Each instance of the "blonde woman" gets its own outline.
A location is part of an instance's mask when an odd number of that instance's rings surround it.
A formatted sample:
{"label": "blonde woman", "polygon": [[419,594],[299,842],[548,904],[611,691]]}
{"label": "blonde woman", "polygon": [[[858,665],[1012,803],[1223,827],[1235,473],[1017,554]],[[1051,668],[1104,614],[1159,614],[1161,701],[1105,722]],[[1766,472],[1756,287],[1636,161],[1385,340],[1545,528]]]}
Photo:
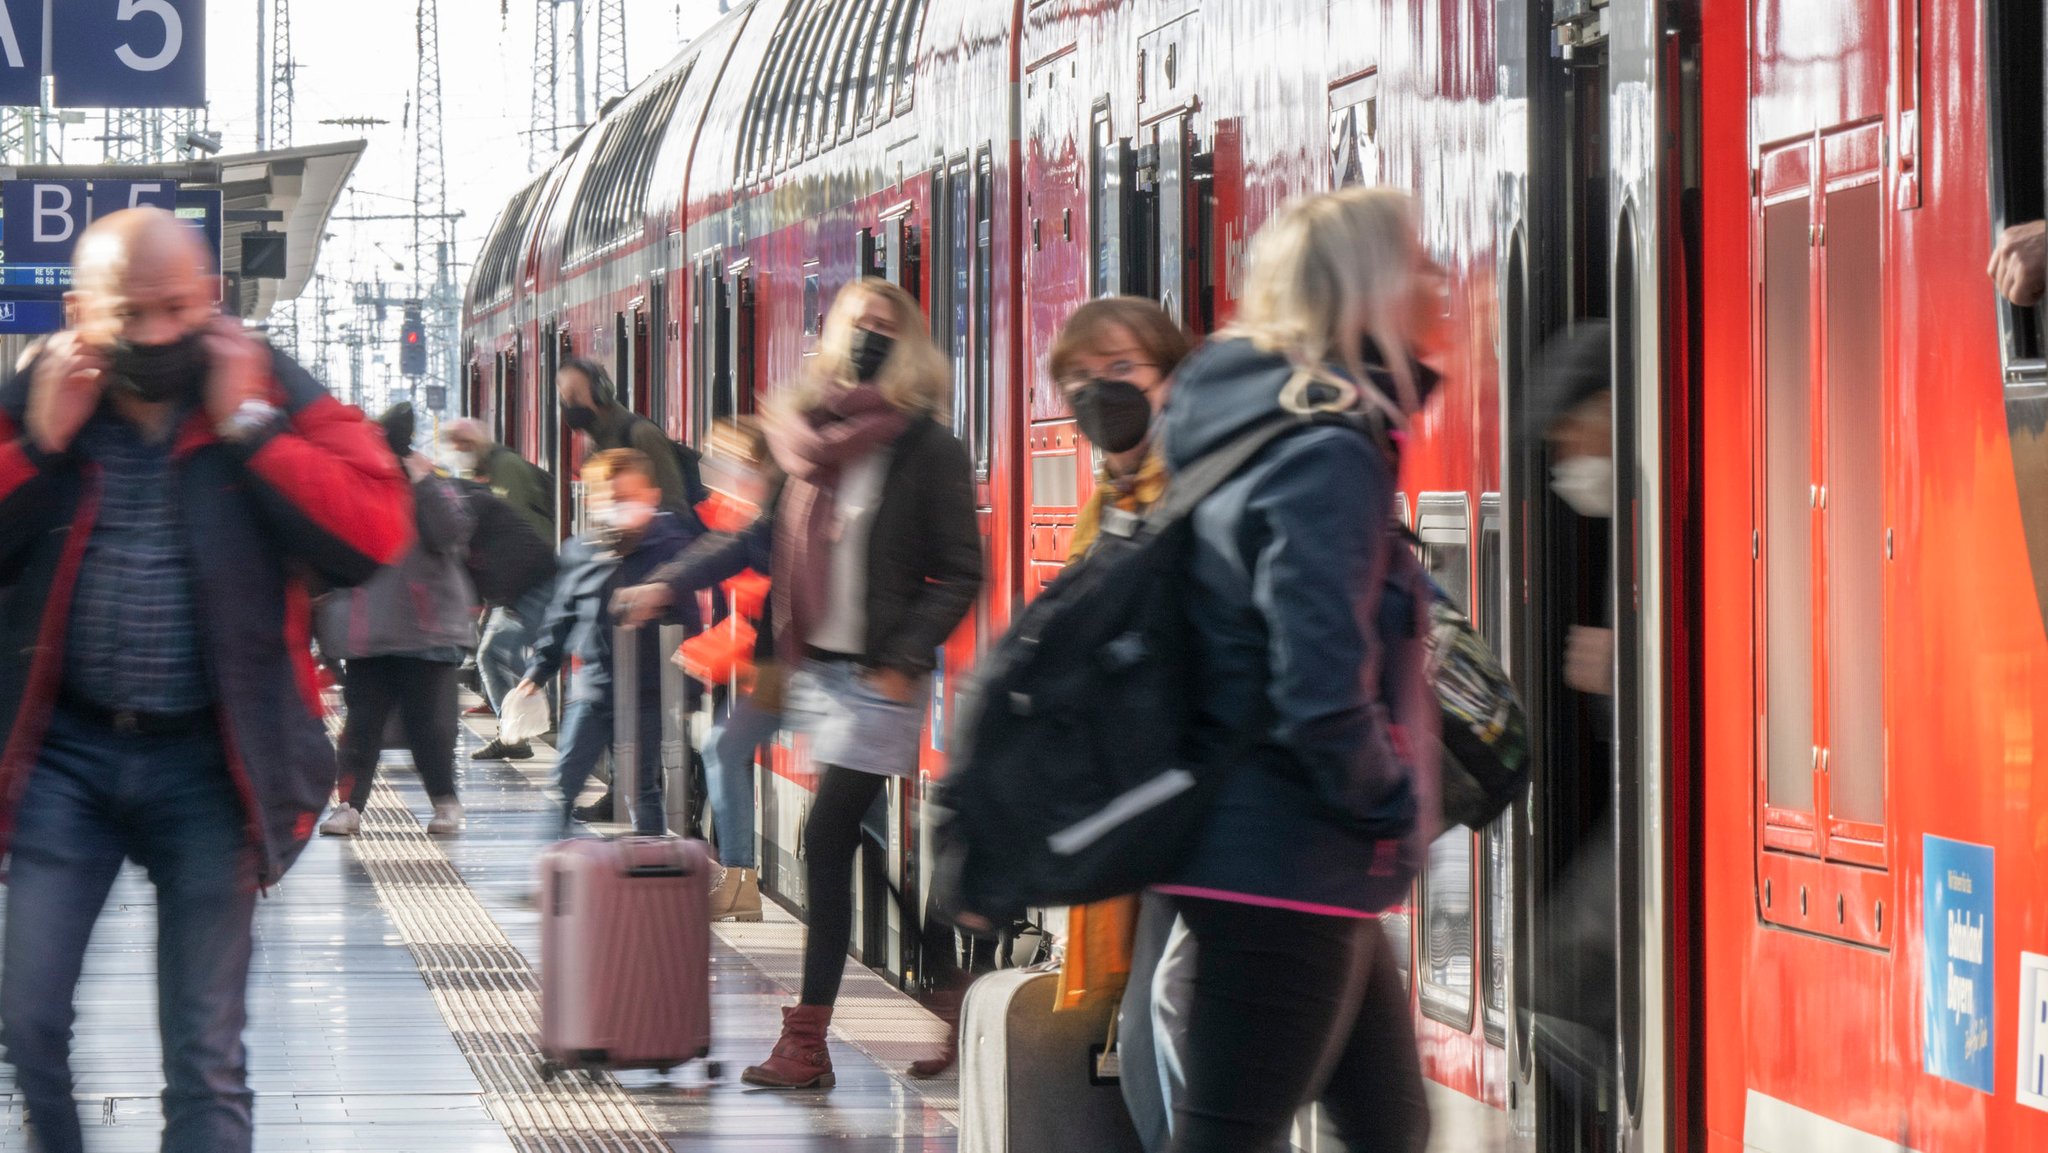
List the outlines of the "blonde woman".
{"label": "blonde woman", "polygon": [[[821,352],[804,380],[775,406],[768,424],[769,447],[787,479],[773,516],[773,610],[777,656],[799,668],[790,688],[785,724],[808,733],[820,777],[804,833],[806,887],[811,899],[800,1004],[784,1010],[784,1030],[770,1058],[744,1073],[747,1083],[776,1088],[825,1087],[835,1081],[825,1037],[850,944],[852,876],[862,817],[890,779],[914,773],[933,658],[980,592],[982,569],[969,458],[942,422],[951,385],[948,365],[929,340],[927,320],[911,296],[887,281],[868,279],[841,290],[827,318]],[[937,978],[944,1006],[956,1010],[958,990],[950,929],[928,923],[923,971]],[[943,1052],[912,1067],[915,1075],[934,1076],[952,1064],[954,1041]]]}
{"label": "blonde woman", "polygon": [[1214,493],[1194,512],[1191,607],[1203,672],[1196,721],[1203,746],[1249,748],[1223,785],[1194,850],[1164,893],[1193,938],[1193,976],[1171,1140],[1173,1153],[1241,1153],[1281,1146],[1296,1110],[1317,1096],[1351,1150],[1421,1150],[1429,1125],[1400,976],[1374,915],[1402,898],[1435,825],[1434,774],[1405,751],[1433,747],[1433,705],[1420,669],[1421,571],[1392,531],[1401,434],[1436,378],[1419,360],[1439,343],[1444,275],[1421,248],[1408,197],[1386,189],[1352,189],[1290,204],[1256,237],[1239,321],[1180,367],[1164,424],[1168,465],[1177,470],[1282,412],[1322,412],[1332,423],[1285,436]]}

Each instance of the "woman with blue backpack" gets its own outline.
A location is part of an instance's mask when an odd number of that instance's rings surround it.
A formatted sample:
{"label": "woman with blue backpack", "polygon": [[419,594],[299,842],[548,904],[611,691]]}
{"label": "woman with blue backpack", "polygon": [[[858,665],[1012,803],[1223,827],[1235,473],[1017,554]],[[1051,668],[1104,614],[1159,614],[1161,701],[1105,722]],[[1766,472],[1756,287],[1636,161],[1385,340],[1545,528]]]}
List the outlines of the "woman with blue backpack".
{"label": "woman with blue backpack", "polygon": [[1421,245],[1410,198],[1396,190],[1351,188],[1286,206],[1255,238],[1239,318],[1180,369],[1163,428],[1169,465],[1177,473],[1283,413],[1313,422],[1270,443],[1193,509],[1189,605],[1202,679],[1191,725],[1200,747],[1236,749],[1185,859],[1159,892],[1171,896],[1195,946],[1183,1089],[1174,1109],[1172,1153],[1218,1153],[1267,1148],[1283,1140],[1298,1109],[1316,1099],[1350,1150],[1421,1150],[1430,1127],[1404,987],[1376,914],[1402,900],[1439,822],[1434,764],[1438,708],[1423,667],[1429,592],[1420,566],[1394,527],[1400,443],[1438,377],[1421,362],[1441,343],[1445,274]]}

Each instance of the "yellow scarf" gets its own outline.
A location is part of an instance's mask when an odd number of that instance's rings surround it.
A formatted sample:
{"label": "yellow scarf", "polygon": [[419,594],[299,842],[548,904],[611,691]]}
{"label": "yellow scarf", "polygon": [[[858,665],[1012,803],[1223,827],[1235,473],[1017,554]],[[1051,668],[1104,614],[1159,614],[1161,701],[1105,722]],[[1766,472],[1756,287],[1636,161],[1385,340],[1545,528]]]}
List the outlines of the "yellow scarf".
{"label": "yellow scarf", "polygon": [[1099,535],[1103,510],[1111,505],[1123,511],[1142,514],[1158,501],[1166,488],[1169,477],[1163,457],[1156,448],[1146,455],[1135,475],[1120,479],[1111,477],[1105,468],[1097,477],[1094,490],[1078,514],[1070,548],[1069,563],[1085,554]]}

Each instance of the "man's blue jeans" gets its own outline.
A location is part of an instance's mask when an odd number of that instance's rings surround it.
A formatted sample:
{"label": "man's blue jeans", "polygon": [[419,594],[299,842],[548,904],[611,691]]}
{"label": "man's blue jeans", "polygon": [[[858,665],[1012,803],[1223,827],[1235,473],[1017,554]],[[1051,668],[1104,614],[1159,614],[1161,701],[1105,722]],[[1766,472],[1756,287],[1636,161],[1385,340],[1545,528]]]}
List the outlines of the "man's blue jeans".
{"label": "man's blue jeans", "polygon": [[553,590],[553,582],[549,581],[528,592],[515,606],[490,608],[479,644],[477,666],[484,693],[493,711],[500,712],[504,697],[522,681],[529,660],[531,645],[544,620]]}
{"label": "man's blue jeans", "polygon": [[47,1153],[75,1153],[83,1148],[70,1060],[74,995],[89,937],[124,859],[140,863],[157,889],[158,1010],[166,1083],[162,1096],[165,1153],[247,1153],[252,1143],[252,1107],[243,1042],[257,862],[220,740],[211,730],[172,737],[125,734],[60,710],[56,711],[20,805],[9,865],[4,954],[0,977],[0,1042],[14,1067],[32,1127]]}
{"label": "man's blue jeans", "polygon": [[709,733],[705,749],[707,783],[720,862],[725,867],[756,868],[755,763],[757,748],[774,737],[781,724],[780,714],[757,708],[750,694],[729,696],[725,713]]}
{"label": "man's blue jeans", "polygon": [[[614,743],[613,686],[589,687],[578,685],[564,711],[561,747],[557,767],[559,785],[563,794],[563,826],[567,829],[576,800],[595,769],[599,757]],[[638,731],[637,800],[634,819],[635,832],[641,835],[660,835],[666,828],[661,760],[662,719],[658,701],[648,701],[637,711]],[[614,782],[620,777],[615,765]]]}

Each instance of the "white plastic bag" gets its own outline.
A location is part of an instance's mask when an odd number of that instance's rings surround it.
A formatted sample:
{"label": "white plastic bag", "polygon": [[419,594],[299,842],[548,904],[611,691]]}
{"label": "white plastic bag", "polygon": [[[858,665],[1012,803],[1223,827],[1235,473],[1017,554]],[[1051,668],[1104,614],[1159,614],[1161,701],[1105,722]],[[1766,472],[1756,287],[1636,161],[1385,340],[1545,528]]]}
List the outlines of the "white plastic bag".
{"label": "white plastic bag", "polygon": [[521,744],[543,735],[549,728],[548,702],[542,692],[529,693],[513,692],[507,694],[502,706],[498,737],[505,744]]}

